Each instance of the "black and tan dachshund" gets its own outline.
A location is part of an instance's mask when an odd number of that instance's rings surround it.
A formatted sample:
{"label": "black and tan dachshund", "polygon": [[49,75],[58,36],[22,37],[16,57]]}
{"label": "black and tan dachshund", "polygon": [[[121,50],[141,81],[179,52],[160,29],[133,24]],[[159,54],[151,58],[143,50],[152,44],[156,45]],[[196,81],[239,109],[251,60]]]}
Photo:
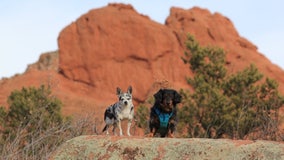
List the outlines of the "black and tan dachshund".
{"label": "black and tan dachshund", "polygon": [[172,89],[161,89],[154,95],[155,101],[155,102],[150,112],[150,120],[149,124],[150,130],[150,134],[146,135],[149,137],[158,137],[156,136],[163,137],[174,137],[173,133],[174,133],[177,123],[177,109],[176,105],[181,102],[181,95],[176,91]]}

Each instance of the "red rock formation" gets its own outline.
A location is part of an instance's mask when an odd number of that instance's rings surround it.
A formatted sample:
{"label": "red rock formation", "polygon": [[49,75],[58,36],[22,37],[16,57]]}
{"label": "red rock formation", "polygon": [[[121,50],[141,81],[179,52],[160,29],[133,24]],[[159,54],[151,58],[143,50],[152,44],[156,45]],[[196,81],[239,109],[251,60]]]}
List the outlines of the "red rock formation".
{"label": "red rock formation", "polygon": [[112,4],[107,7],[93,10],[82,16],[75,22],[65,28],[60,34],[58,39],[60,56],[60,71],[68,78],[77,81],[85,83],[92,86],[101,91],[113,91],[118,85],[126,89],[128,85],[132,85],[136,92],[135,93],[136,100],[143,101],[149,92],[154,82],[163,80],[167,80],[177,88],[183,87],[186,83],[184,75],[188,75],[188,67],[184,65],[180,57],[184,53],[171,29],[165,26],[150,20],[149,18],[139,14],[129,5],[122,5]]}
{"label": "red rock formation", "polygon": [[[223,48],[227,54],[226,58],[228,66],[228,71],[231,72],[239,71],[247,67],[251,64],[255,64],[259,69],[263,73],[267,76],[271,78],[276,79],[280,84],[279,88],[284,94],[284,73],[282,69],[277,66],[272,64],[267,58],[257,51],[257,47],[253,44],[244,38],[240,36],[234,27],[233,23],[227,18],[218,13],[211,14],[208,10],[195,7],[191,9],[186,10],[179,8],[171,8],[170,16],[166,19],[166,26],[173,29],[176,34],[180,44],[184,44],[186,38],[185,34],[189,33],[193,34],[198,41],[203,45],[217,46]],[[184,50],[186,48],[183,46]]]}
{"label": "red rock formation", "polygon": [[[177,89],[190,87],[186,84],[185,76],[192,76],[189,70],[189,66],[184,65],[180,57],[183,56],[185,48],[184,44],[185,40],[185,36],[187,32],[193,34],[202,45],[212,45],[222,47],[227,53],[228,70],[231,72],[242,69],[251,63],[255,63],[265,75],[277,80],[280,85],[280,91],[284,94],[284,72],[280,68],[273,64],[265,57],[257,51],[257,47],[244,38],[240,37],[230,20],[217,13],[211,14],[208,10],[197,8],[186,10],[178,8],[172,8],[171,12],[164,25],[158,23],[153,21],[147,17],[136,12],[131,5],[115,4],[110,4],[109,6],[92,10],[82,16],[62,30],[58,38],[59,50],[59,68],[57,58],[49,58],[51,60],[45,60],[50,56],[43,56],[39,63],[30,66],[24,74],[15,76],[9,79],[4,79],[0,80],[0,105],[7,106],[6,101],[11,91],[19,89],[24,86],[37,86],[41,84],[52,84],[53,93],[61,99],[64,105],[63,109],[64,113],[69,114],[84,112],[96,112],[97,116],[101,117],[106,106],[116,101],[115,89],[118,86],[125,90],[129,85],[133,85],[133,92],[135,100],[135,105],[143,101],[150,96],[161,87],[168,87]],[[50,65],[54,67],[47,67]]]}

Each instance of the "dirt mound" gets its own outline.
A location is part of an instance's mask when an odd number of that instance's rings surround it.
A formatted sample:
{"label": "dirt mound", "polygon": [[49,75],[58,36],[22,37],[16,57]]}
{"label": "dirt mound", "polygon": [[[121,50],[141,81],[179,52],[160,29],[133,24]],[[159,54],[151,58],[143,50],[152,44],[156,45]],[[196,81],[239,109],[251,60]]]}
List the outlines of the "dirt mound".
{"label": "dirt mound", "polygon": [[275,142],[263,141],[237,141],[222,139],[215,140],[213,139],[198,139],[152,138],[134,137],[130,138],[95,136],[80,136],[65,142],[53,155],[50,159],[124,159],[196,159],[284,159],[284,144]]}

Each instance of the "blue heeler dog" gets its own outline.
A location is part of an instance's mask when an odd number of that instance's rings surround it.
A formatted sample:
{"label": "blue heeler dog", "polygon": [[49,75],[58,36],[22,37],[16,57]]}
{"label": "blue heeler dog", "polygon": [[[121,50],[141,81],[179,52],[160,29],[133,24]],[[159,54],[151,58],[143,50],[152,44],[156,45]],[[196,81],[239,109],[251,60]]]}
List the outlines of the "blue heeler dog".
{"label": "blue heeler dog", "polygon": [[119,101],[112,105],[107,108],[104,115],[104,120],[106,124],[103,130],[104,133],[106,131],[107,134],[109,134],[108,129],[112,124],[113,126],[113,134],[116,135],[115,130],[118,125],[120,137],[121,136],[124,135],[123,134],[121,126],[121,121],[125,119],[128,119],[127,131],[127,135],[130,136],[130,129],[133,117],[134,117],[134,106],[132,102],[132,88],[133,87],[129,86],[127,92],[125,93],[119,88],[117,88],[117,94]]}

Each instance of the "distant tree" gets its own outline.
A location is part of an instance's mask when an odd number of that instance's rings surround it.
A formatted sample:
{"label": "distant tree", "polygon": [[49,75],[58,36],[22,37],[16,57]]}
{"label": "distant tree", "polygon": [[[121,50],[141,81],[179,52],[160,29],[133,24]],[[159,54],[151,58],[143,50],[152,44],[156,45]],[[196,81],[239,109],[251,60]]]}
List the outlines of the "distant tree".
{"label": "distant tree", "polygon": [[284,100],[277,90],[278,85],[275,80],[268,79],[262,84],[263,75],[259,73],[255,66],[251,65],[246,69],[235,74],[228,74],[225,65],[225,54],[222,49],[213,47],[201,47],[193,36],[189,35],[186,44],[188,50],[183,58],[184,63],[189,64],[191,69],[195,76],[188,79],[188,83],[193,89],[193,94],[182,90],[181,94],[185,97],[184,104],[179,114],[181,123],[188,124],[187,129],[187,137],[203,137],[214,138],[227,137],[241,139],[253,133],[261,134],[263,139],[267,138],[274,139],[277,132],[278,120],[278,109],[284,104]]}

